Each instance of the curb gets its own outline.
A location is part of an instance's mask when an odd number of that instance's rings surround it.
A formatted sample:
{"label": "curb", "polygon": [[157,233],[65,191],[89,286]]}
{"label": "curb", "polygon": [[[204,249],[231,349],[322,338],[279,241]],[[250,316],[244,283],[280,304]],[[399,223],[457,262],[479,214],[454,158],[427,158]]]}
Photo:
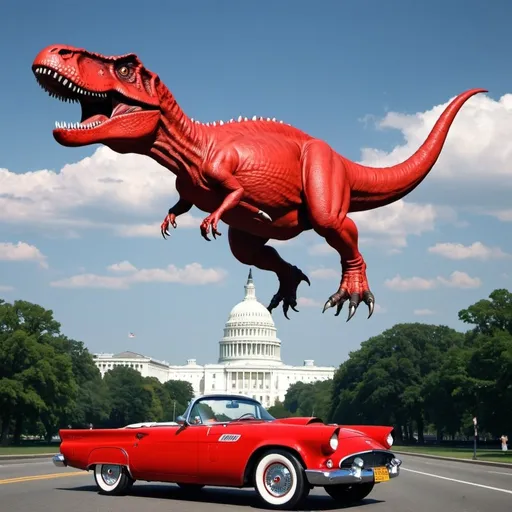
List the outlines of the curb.
{"label": "curb", "polygon": [[51,452],[53,453],[35,454],[22,454],[0,455],[0,461],[16,460],[27,459],[33,459],[48,458],[52,457],[58,453],[59,452]]}
{"label": "curb", "polygon": [[413,452],[405,452],[393,450],[394,453],[403,455],[407,455],[422,458],[441,460],[456,462],[466,463],[476,465],[481,465],[491,467],[495,467],[512,469],[512,463],[476,460],[460,458],[440,456],[436,455],[424,454]]}

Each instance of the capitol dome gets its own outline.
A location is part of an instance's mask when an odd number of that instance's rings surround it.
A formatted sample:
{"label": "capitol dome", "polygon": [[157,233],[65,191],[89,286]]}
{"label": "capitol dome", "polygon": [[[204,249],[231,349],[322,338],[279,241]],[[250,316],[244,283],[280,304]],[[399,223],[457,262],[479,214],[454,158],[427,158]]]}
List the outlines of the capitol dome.
{"label": "capitol dome", "polygon": [[245,298],[233,307],[224,328],[224,336],[220,342],[219,363],[225,364],[234,363],[238,364],[243,363],[249,364],[253,362],[259,364],[264,360],[266,364],[282,364],[280,350],[281,341],[277,337],[277,331],[271,314],[265,306],[257,301],[254,283],[252,276],[252,270],[250,270],[247,282],[245,286]]}

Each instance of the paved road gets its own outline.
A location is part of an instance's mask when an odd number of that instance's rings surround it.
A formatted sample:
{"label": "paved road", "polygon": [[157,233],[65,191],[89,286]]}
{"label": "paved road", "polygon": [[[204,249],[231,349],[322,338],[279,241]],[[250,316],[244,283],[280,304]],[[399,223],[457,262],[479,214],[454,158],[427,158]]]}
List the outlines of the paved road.
{"label": "paved road", "polygon": [[[241,512],[259,507],[254,491],[207,488],[191,498],[186,498],[176,485],[135,483],[130,495],[122,497],[101,496],[96,492],[92,475],[69,468],[56,468],[50,461],[40,460],[0,461],[0,499],[1,509],[11,512],[69,512],[89,512],[93,511],[112,512],[175,512],[206,512],[206,507],[217,512]],[[360,506],[350,507],[351,512],[435,512],[443,510],[451,512],[510,512],[512,508],[512,470],[403,456],[404,463],[400,477],[388,483],[378,485],[371,494]],[[304,510],[313,511],[338,509],[333,501],[321,490],[315,489],[310,495]]]}

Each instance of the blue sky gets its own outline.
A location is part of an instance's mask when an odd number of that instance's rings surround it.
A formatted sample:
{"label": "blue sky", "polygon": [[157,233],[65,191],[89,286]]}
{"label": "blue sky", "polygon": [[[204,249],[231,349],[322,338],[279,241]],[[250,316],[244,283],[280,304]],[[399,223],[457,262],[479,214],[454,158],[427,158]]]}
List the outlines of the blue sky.
{"label": "blue sky", "polygon": [[[465,328],[457,320],[457,312],[499,287],[511,287],[512,219],[512,112],[509,22],[512,8],[509,2],[495,1],[487,5],[471,0],[417,2],[401,1],[280,1],[237,2],[233,1],[159,2],[125,2],[48,2],[29,6],[16,1],[0,7],[3,80],[0,89],[2,101],[0,171],[0,296],[10,301],[21,297],[52,309],[67,335],[84,341],[91,351],[135,350],[180,365],[193,356],[201,363],[216,362],[223,325],[232,306],[241,299],[248,270],[231,256],[226,236],[207,244],[194,223],[205,215],[195,208],[165,242],[157,229],[168,208],[175,202],[174,176],[146,158],[116,155],[100,146],[67,149],[55,143],[51,131],[55,121],[76,121],[78,107],[51,99],[35,84],[30,63],[41,48],[51,44],[68,44],[107,54],[137,53],[148,68],[160,75],[189,116],[205,121],[256,115],[280,118],[331,144],[337,151],[354,160],[381,166],[406,159],[420,145],[445,105],[454,95],[472,87],[487,87],[489,94],[472,98],[457,117],[437,166],[417,190],[396,205],[354,217],[360,231],[362,253],[367,260],[369,281],[380,310],[368,321],[363,307],[347,325],[345,315],[321,314],[321,306],[339,283],[339,259],[318,236],[309,233],[278,247],[284,258],[301,267],[311,278],[312,287],[300,286],[301,309],[287,321],[280,310],[273,312],[285,362],[296,364],[313,357],[318,364],[339,364],[364,340],[399,322],[423,321]],[[267,304],[278,287],[274,274],[254,271],[258,299]],[[114,176],[124,181],[118,187],[103,180]],[[195,284],[176,282],[193,275]],[[177,269],[161,273],[170,264]]]}

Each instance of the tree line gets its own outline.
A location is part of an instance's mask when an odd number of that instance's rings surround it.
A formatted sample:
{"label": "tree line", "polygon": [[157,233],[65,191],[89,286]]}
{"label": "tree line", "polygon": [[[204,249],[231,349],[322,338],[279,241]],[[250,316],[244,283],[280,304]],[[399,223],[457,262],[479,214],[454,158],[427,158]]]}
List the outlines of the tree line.
{"label": "tree line", "polygon": [[50,441],[60,428],[72,427],[77,428],[121,427],[131,423],[143,421],[168,421],[182,413],[193,396],[193,390],[190,383],[183,381],[169,381],[163,384],[156,378],[144,377],[133,368],[118,366],[106,373],[103,379],[90,353],[82,342],[68,338],[60,330],[60,324],[53,318],[53,312],[30,302],[19,300],[11,304],[0,299],[0,441],[1,445],[18,444],[23,436],[41,436]]}
{"label": "tree line", "polygon": [[424,442],[425,433],[434,434],[438,441],[466,438],[473,435],[473,417],[477,418],[480,438],[496,438],[512,430],[512,295],[507,289],[496,289],[490,295],[458,313],[458,318],[470,327],[465,333],[445,326],[416,323],[398,324],[362,343],[359,349],[350,353],[349,358],[340,365],[331,381],[308,384],[298,383],[290,387],[283,403],[278,403],[270,410],[276,415],[311,415],[312,411],[325,421],[343,424],[382,424],[394,426],[397,440],[404,442]]}

